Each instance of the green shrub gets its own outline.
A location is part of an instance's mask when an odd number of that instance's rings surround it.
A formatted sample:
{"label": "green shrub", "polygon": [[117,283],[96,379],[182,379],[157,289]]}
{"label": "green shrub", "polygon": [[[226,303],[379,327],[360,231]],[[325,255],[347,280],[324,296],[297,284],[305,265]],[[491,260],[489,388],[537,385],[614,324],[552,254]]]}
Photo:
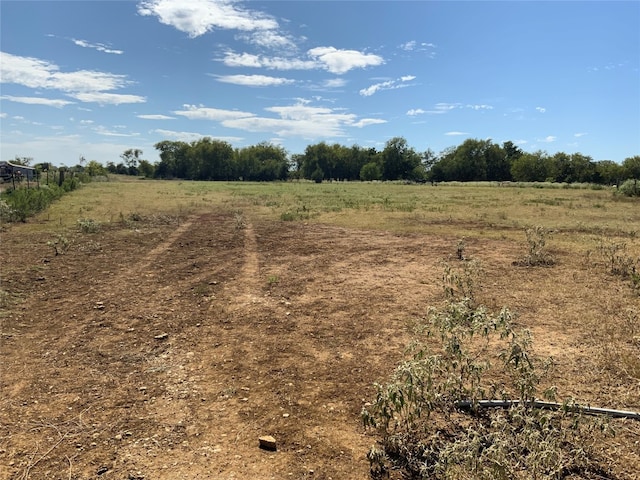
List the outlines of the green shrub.
{"label": "green shrub", "polygon": [[97,233],[101,227],[100,223],[93,219],[77,219],[77,225],[81,232],[86,233]]}
{"label": "green shrub", "polygon": [[620,195],[621,194],[629,197],[640,196],[640,185],[638,185],[638,180],[630,179],[624,182],[620,187],[618,191]]}
{"label": "green shrub", "polygon": [[[381,439],[368,453],[373,478],[386,478],[392,470],[400,474],[392,478],[423,479],[546,479],[565,478],[569,472],[586,479],[602,471],[594,452],[605,426],[572,410],[570,403],[557,410],[541,410],[533,402],[539,394],[548,399],[554,399],[554,387],[539,393],[539,385],[551,366],[551,362],[537,360],[531,353],[531,339],[528,331],[515,328],[514,315],[507,307],[494,314],[482,305],[476,306],[469,291],[451,290],[450,285],[474,285],[473,281],[464,280],[465,271],[454,274],[449,267],[444,274],[447,300],[443,308],[431,308],[426,318],[417,322],[408,359],[398,366],[387,384],[376,384],[376,399],[362,410],[362,417],[365,427],[376,431]],[[507,409],[480,409],[480,400],[487,398],[507,401]]]}

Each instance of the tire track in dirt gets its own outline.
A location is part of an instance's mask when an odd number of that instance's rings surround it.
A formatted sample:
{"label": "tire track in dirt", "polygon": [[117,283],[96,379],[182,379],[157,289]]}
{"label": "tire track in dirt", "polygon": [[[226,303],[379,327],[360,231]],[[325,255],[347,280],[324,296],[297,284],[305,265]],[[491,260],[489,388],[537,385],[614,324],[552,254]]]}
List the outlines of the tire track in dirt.
{"label": "tire track in dirt", "polygon": [[258,239],[254,227],[251,223],[247,222],[242,228],[243,236],[242,259],[242,265],[234,279],[225,286],[225,297],[229,303],[226,306],[226,310],[231,313],[244,309],[252,305],[266,303],[268,299],[261,294],[260,281],[260,265]]}
{"label": "tire track in dirt", "polygon": [[148,269],[155,260],[166,251],[186,232],[191,228],[197,217],[191,216],[168,236],[165,241],[161,243],[147,253],[142,260],[125,271],[123,275],[127,276],[132,274],[134,272]]}

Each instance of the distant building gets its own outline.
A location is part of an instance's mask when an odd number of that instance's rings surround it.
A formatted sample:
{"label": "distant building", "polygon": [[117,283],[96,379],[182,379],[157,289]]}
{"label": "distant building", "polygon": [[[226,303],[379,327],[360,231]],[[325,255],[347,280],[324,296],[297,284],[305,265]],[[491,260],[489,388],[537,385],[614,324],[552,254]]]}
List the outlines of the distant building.
{"label": "distant building", "polygon": [[36,170],[32,167],[21,165],[17,165],[7,161],[0,161],[0,182],[8,182],[12,180],[12,178],[18,179],[19,178],[25,179],[30,181],[35,179],[36,175]]}

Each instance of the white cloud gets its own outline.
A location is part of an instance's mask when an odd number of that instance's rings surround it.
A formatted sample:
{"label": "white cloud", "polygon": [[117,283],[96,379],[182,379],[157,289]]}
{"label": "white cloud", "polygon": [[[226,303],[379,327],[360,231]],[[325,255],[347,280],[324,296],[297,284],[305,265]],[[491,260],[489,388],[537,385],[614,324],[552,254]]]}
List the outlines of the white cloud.
{"label": "white cloud", "polygon": [[266,107],[265,111],[276,116],[259,116],[253,113],[191,105],[184,105],[184,110],[173,112],[191,119],[218,121],[225,127],[254,132],[265,132],[280,137],[298,136],[308,139],[328,137],[345,137],[345,128],[350,127],[362,128],[369,125],[386,123],[386,120],[367,118],[358,119],[356,115],[343,111],[345,109],[311,106],[308,99],[296,99],[296,103],[291,105]]}
{"label": "white cloud", "polygon": [[323,69],[339,76],[353,69],[380,65],[385,62],[382,57],[372,54],[368,54],[353,50],[340,50],[333,47],[317,47],[307,51],[307,58],[277,57],[270,57],[247,53],[226,52],[221,61],[228,67],[243,67],[262,68],[282,70],[300,70]]}
{"label": "white cloud", "polygon": [[537,139],[538,142],[547,143],[551,143],[555,141],[556,141],[557,137],[555,136],[550,135],[546,137],[541,139]]}
{"label": "white cloud", "polygon": [[461,103],[448,103],[442,102],[434,105],[434,109],[424,112],[430,114],[444,114],[449,112],[453,110],[465,108],[478,111],[483,110],[491,110],[495,107],[485,104],[467,104],[465,105]]}
{"label": "white cloud", "polygon": [[175,117],[159,114],[140,114],[142,115],[137,115],[138,118],[152,120],[167,120],[174,119]]}
{"label": "white cloud", "polygon": [[138,9],[139,14],[146,16],[156,16],[162,24],[172,26],[194,38],[216,29],[249,31],[262,30],[275,30],[279,27],[277,21],[269,15],[240,7],[233,0],[149,0],[140,2]]}
{"label": "white cloud", "polygon": [[105,136],[126,137],[135,137],[141,135],[138,133],[124,133],[111,130],[109,130],[103,126],[99,126],[93,129],[97,134]]}
{"label": "white cloud", "polygon": [[387,90],[391,90],[411,86],[405,83],[413,80],[417,77],[411,75],[407,75],[394,80],[391,80],[375,84],[360,90],[359,93],[362,96],[370,96],[374,94],[379,91]]}
{"label": "white cloud", "polygon": [[448,112],[452,110],[462,108],[462,104],[458,103],[437,103],[432,111],[431,109],[425,113],[434,114],[443,114]]}
{"label": "white cloud", "polygon": [[384,63],[384,59],[378,55],[372,54],[368,54],[353,50],[340,50],[333,47],[316,47],[307,52],[309,56],[316,59],[323,64],[325,69],[334,74],[343,74],[354,68],[365,68],[369,66],[377,66]]}
{"label": "white cloud", "polygon": [[70,104],[73,104],[74,102],[58,99],[50,99],[39,97],[19,97],[13,96],[5,95],[0,97],[2,100],[6,100],[19,103],[50,106],[60,108]]}
{"label": "white cloud", "polygon": [[517,145],[523,145],[528,143],[528,141],[526,140],[520,139],[513,142]]}
{"label": "white cloud", "polygon": [[584,136],[588,135],[587,134],[586,132],[582,132],[574,134],[574,137],[579,137],[577,138]]}
{"label": "white cloud", "polygon": [[67,93],[72,97],[84,102],[93,102],[114,104],[131,103],[141,103],[147,100],[143,97],[132,95],[124,95],[104,93],[125,87],[131,83],[126,76],[96,71],[82,70],[71,72],[61,72],[57,65],[37,58],[16,56],[5,52],[0,52],[0,78],[2,83],[13,83],[36,89],[48,89],[59,90]]}
{"label": "white cloud", "polygon": [[415,116],[420,115],[426,113],[423,109],[417,108],[419,109],[411,109],[408,111],[407,111],[406,115],[411,116]]}
{"label": "white cloud", "polygon": [[408,51],[420,50],[424,51],[425,50],[436,48],[436,45],[432,43],[422,42],[418,43],[416,40],[412,40],[398,46],[403,50]]}
{"label": "white cloud", "polygon": [[454,131],[449,131],[451,132],[446,132],[445,135],[450,136],[457,136],[468,135],[468,132]]}
{"label": "white cloud", "polygon": [[156,129],[149,132],[154,133],[173,140],[188,142],[196,141],[206,137],[229,142],[229,143],[240,142],[244,140],[244,137],[230,136],[215,136],[192,132],[176,131],[160,129]]}
{"label": "white cloud", "polygon": [[226,52],[222,60],[225,65],[231,67],[239,67],[262,68],[281,70],[308,70],[322,68],[318,62],[311,60],[305,60],[293,58],[275,57],[268,57],[247,53]]}
{"label": "white cloud", "polygon": [[478,105],[478,104],[473,105],[469,104],[470,105],[466,105],[466,107],[475,110],[492,110],[494,106],[483,104]]}
{"label": "white cloud", "polygon": [[414,40],[410,41],[409,41],[404,44],[400,45],[400,48],[407,51],[411,51],[415,49],[417,44],[418,43]]}
{"label": "white cloud", "polygon": [[0,118],[7,118],[7,114],[4,112],[0,112]]}
{"label": "white cloud", "polygon": [[387,121],[382,119],[369,119],[365,118],[353,124],[353,126],[360,128],[370,125],[387,123]]}
{"label": "white cloud", "polygon": [[90,125],[94,123],[94,121],[92,120],[82,120],[81,119],[80,124],[85,125]]}
{"label": "white cloud", "polygon": [[93,44],[88,42],[84,40],[72,39],[73,43],[81,47],[88,48],[92,48],[105,53],[115,54],[119,55],[125,53],[121,50],[116,50],[112,49],[105,45],[100,43]]}
{"label": "white cloud", "polygon": [[356,115],[345,112],[341,109],[309,106],[307,100],[299,99],[295,105],[269,107],[264,110],[275,113],[278,117],[247,117],[222,121],[223,126],[230,128],[236,128],[253,132],[267,132],[282,137],[298,136],[308,139],[345,136],[345,127],[352,127],[361,128],[372,124],[386,123],[380,119],[357,119]]}
{"label": "white cloud", "polygon": [[277,49],[296,49],[296,42],[289,36],[273,30],[260,30],[249,34],[241,34],[237,36],[237,38],[254,45],[265,48]]}
{"label": "white cloud", "polygon": [[222,121],[241,118],[254,117],[254,113],[242,112],[242,111],[208,108],[201,105],[199,106],[185,104],[183,106],[184,110],[174,111],[173,113],[190,119],[205,120]]}
{"label": "white cloud", "polygon": [[237,85],[262,87],[267,86],[277,86],[295,83],[295,80],[279,77],[275,77],[260,75],[242,75],[233,75],[217,76],[218,81],[226,83],[236,84]]}
{"label": "white cloud", "polygon": [[344,87],[347,83],[346,79],[340,78],[336,78],[332,79],[329,79],[323,82],[323,86],[329,88],[339,88]]}
{"label": "white cloud", "polygon": [[102,104],[110,104],[115,105],[135,103],[146,103],[146,98],[141,96],[126,94],[115,94],[103,92],[89,92],[87,93],[80,93],[68,94],[72,97],[83,102],[92,102]]}
{"label": "white cloud", "polygon": [[544,113],[546,112],[546,108],[542,107],[537,107],[534,109],[540,113]]}

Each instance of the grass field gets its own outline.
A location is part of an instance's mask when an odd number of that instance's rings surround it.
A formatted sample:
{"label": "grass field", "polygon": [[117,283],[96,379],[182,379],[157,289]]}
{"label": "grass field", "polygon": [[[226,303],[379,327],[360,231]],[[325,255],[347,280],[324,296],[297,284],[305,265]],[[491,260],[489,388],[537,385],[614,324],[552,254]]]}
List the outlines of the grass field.
{"label": "grass field", "polygon": [[[379,439],[361,425],[360,410],[376,396],[372,384],[386,382],[412,338],[410,326],[425,318],[428,307],[443,305],[443,262],[458,267],[461,257],[479,262],[480,273],[475,287],[478,301],[494,312],[505,305],[517,313],[517,325],[531,331],[535,356],[554,358],[555,367],[540,387],[557,386],[559,397],[602,407],[640,411],[640,287],[637,276],[640,255],[640,201],[616,196],[611,190],[542,185],[441,184],[437,186],[376,183],[225,183],[117,179],[89,184],[67,195],[27,223],[1,226],[4,251],[30,252],[6,257],[0,287],[1,315],[0,478],[85,478],[109,472],[112,478],[369,478],[368,448]],[[602,478],[634,479],[640,467],[640,421],[611,420],[616,435],[598,445]],[[278,441],[277,453],[257,449],[257,437],[271,433]],[[525,231],[537,228],[546,244],[533,246]],[[535,264],[537,246],[553,262]]]}

